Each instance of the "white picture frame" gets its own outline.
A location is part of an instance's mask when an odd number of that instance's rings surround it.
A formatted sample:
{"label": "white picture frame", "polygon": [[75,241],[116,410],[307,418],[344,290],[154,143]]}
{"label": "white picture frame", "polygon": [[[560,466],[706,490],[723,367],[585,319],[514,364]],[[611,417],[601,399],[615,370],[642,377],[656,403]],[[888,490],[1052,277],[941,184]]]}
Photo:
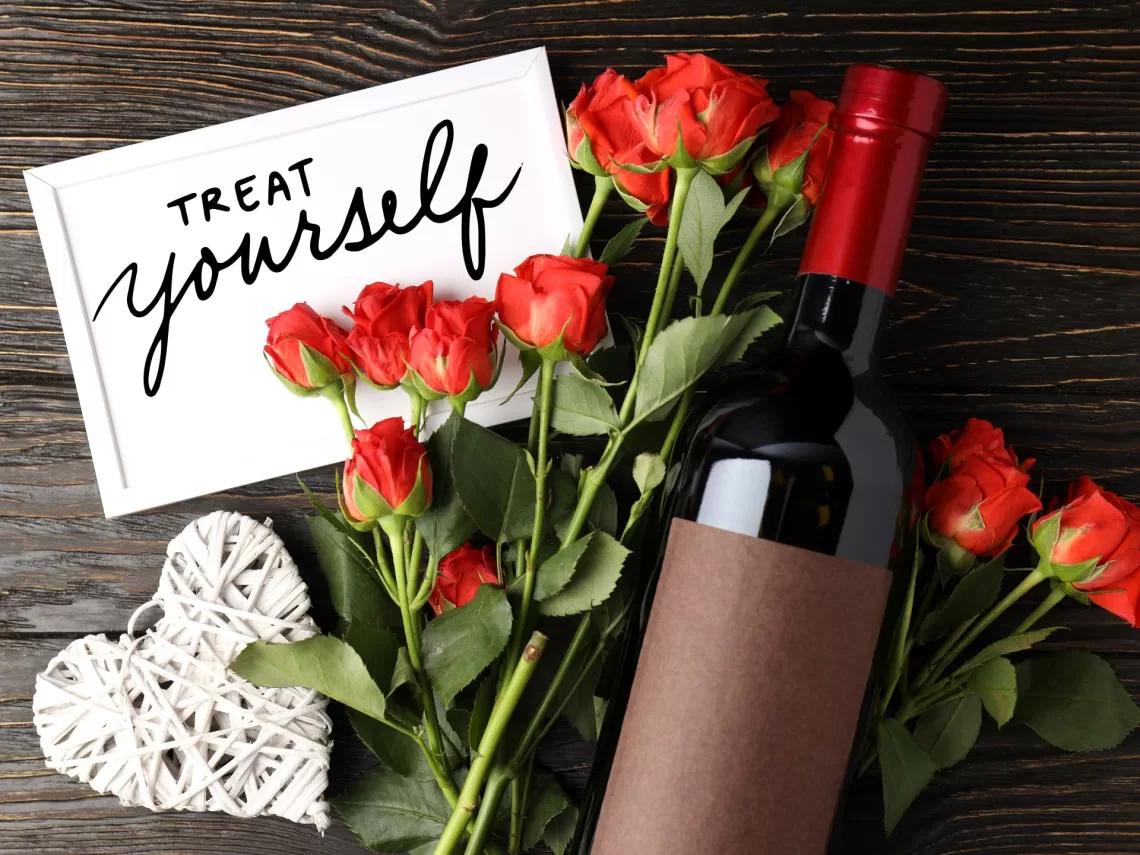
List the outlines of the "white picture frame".
{"label": "white picture frame", "polygon": [[[379,280],[410,285],[432,278],[438,300],[478,294],[492,300],[498,275],[537,252],[555,253],[583,227],[544,48],[538,48],[26,171],[25,177],[65,335],[105,514],[110,518],[335,462],[347,457],[347,447],[333,408],[319,397],[297,398],[283,390],[263,361],[264,321],[303,299],[324,315],[337,316],[367,282]],[[531,405],[525,390],[504,404],[521,375],[509,345],[498,384],[466,408],[468,417],[488,425],[526,416]],[[367,421],[408,413],[404,393],[372,391],[361,382],[357,401]],[[264,238],[276,263],[295,242],[298,249],[282,271],[253,264],[253,282],[246,283],[242,265],[251,265]],[[473,191],[470,186],[480,145],[487,156]],[[446,417],[446,401],[430,409],[429,425]],[[353,216],[354,193],[363,193],[364,218]],[[381,195],[395,193],[395,210],[390,218]],[[325,259],[313,257],[328,250],[339,230],[339,248]],[[243,233],[250,236],[248,253],[239,259]],[[397,232],[427,207],[411,231]],[[477,206],[507,190],[498,205]],[[479,253],[479,211],[485,248]]]}

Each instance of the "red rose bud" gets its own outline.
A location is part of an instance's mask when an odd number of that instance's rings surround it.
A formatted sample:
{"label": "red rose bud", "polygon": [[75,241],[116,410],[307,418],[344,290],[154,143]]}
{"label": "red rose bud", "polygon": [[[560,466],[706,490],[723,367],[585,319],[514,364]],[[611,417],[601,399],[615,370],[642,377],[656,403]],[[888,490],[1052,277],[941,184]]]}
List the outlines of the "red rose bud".
{"label": "red rose bud", "polygon": [[480,586],[484,584],[499,584],[494,547],[488,546],[481,549],[466,544],[445,557],[440,563],[435,585],[428,602],[438,616],[448,609],[460,607],[470,602],[475,596]]}
{"label": "red rose bud", "polygon": [[337,324],[319,315],[305,303],[298,303],[288,310],[266,321],[269,330],[264,353],[270,365],[286,387],[300,395],[308,395],[352,374],[352,368],[346,357],[346,334]]}
{"label": "red rose bud", "polygon": [[586,355],[592,351],[606,331],[605,300],[615,278],[607,274],[607,264],[585,258],[578,259],[566,256],[534,255],[515,268],[514,274],[500,274],[496,295],[500,322],[517,346],[537,350],[546,358],[565,359],[570,354]]}
{"label": "red rose bud", "polygon": [[628,171],[625,166],[648,167],[661,159],[645,145],[640,126],[633,114],[633,102],[639,94],[634,84],[611,69],[607,69],[589,86],[584,85],[566,111],[568,151],[573,164],[596,176],[612,175],[617,192],[636,210],[645,214],[656,225],[667,225],[671,171],[667,169],[651,172]]}
{"label": "red rose bud", "polygon": [[767,150],[759,155],[753,163],[752,171],[760,187],[767,192],[769,205],[787,206],[799,194],[812,206],[817,202],[826,172],[834,135],[829,122],[836,105],[802,90],[792,90],[790,103],[786,104],[767,135]]}
{"label": "red rose bud", "polygon": [[445,301],[435,304],[428,310],[425,329],[417,330],[411,335],[408,358],[414,384],[421,395],[429,399],[450,398],[455,406],[461,407],[492,385],[495,378],[495,346],[497,331],[493,326],[495,305],[480,297],[472,297],[464,301]]}
{"label": "red rose bud", "polygon": [[1067,502],[1059,509],[1037,520],[1031,535],[1031,541],[1041,557],[1041,570],[1086,592],[1106,591],[1092,598],[1100,605],[1135,624],[1137,598],[1140,594],[1140,578],[1134,579],[1140,569],[1140,509],[1126,500],[1101,488],[1086,476],[1070,486]]}
{"label": "red rose bud", "polygon": [[433,283],[429,280],[420,286],[403,288],[381,282],[373,283],[365,287],[357,299],[354,310],[344,307],[344,312],[355,320],[355,324],[347,339],[353,362],[361,375],[372,384],[383,389],[390,389],[399,384],[406,376],[409,351],[409,337],[412,330],[423,326],[427,310],[432,300]]}
{"label": "red rose bud", "polygon": [[417,440],[412,429],[405,429],[402,418],[396,417],[378,422],[367,430],[358,430],[352,444],[352,457],[344,464],[343,511],[350,522],[357,523],[379,520],[395,515],[418,517],[430,506],[432,495],[432,477],[424,446]]}
{"label": "red rose bud", "polygon": [[1002,430],[994,427],[989,421],[970,418],[964,428],[940,436],[931,443],[930,452],[934,468],[939,469],[949,461],[951,471],[970,457],[982,454],[994,457],[1006,464],[1028,470],[1035,461],[1031,459],[1019,464],[1012,448],[1006,446]]}
{"label": "red rose bud", "polygon": [[1021,468],[993,455],[979,454],[967,458],[946,478],[937,482],[927,490],[925,504],[928,513],[927,524],[930,531],[944,538],[952,539],[959,547],[977,556],[996,555],[1008,547],[1016,534],[1019,520],[1027,514],[1042,509],[1038,497],[1028,489],[1029,475]]}
{"label": "red rose bud", "polygon": [[633,106],[634,115],[639,122],[645,143],[653,154],[674,166],[688,167],[698,163],[708,172],[719,174],[729,171],[741,160],[759,131],[777,119],[781,110],[767,94],[767,81],[737,72],[704,55],[680,53],[666,56],[667,67],[651,70],[636,83],[639,95]]}

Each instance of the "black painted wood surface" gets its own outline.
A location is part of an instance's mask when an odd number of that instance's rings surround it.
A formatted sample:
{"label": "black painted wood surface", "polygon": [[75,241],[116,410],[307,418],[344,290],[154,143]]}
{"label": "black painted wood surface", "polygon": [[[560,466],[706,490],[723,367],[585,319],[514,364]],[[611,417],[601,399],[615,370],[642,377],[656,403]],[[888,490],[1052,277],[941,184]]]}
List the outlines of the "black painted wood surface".
{"label": "black painted wood surface", "polygon": [[[921,437],[931,437],[973,414],[997,421],[1050,484],[1090,472],[1111,488],[1140,499],[1140,76],[1140,2],[1021,3],[1010,0],[861,0],[857,2],[630,0],[289,2],[55,2],[0,5],[0,852],[75,855],[103,853],[352,853],[362,851],[339,823],[325,839],[283,822],[129,810],[45,769],[30,718],[33,676],[71,637],[97,631],[121,632],[130,613],[154,591],[164,546],[193,516],[221,506],[272,517],[302,564],[309,558],[302,518],[307,502],[289,477],[114,521],[103,520],[70,369],[20,170],[537,45],[547,46],[561,98],[609,65],[635,76],[668,51],[700,51],[772,81],[775,93],[799,86],[833,98],[848,63],[886,60],[933,74],[950,85],[951,104],[919,204],[888,345],[890,381]],[[989,722],[969,759],[937,779],[888,843],[877,832],[880,808],[873,784],[857,790],[844,830],[847,853],[1013,853],[1140,852],[1140,735],[1108,754],[1064,755],[1013,724],[998,733]],[[1101,611],[1065,606],[1070,633],[1044,647],[1090,649],[1104,654],[1140,698],[1140,635]],[[612,308],[643,320],[660,239],[621,267]],[[543,756],[572,790],[585,782],[591,750],[562,728]],[[789,286],[803,235],[784,240],[744,278],[749,289]],[[342,768],[361,768],[365,756],[341,728],[334,756]],[[632,215],[613,202],[598,232],[605,239]],[[718,259],[722,268],[744,235],[732,228]],[[308,475],[321,488],[331,490],[331,470]]]}

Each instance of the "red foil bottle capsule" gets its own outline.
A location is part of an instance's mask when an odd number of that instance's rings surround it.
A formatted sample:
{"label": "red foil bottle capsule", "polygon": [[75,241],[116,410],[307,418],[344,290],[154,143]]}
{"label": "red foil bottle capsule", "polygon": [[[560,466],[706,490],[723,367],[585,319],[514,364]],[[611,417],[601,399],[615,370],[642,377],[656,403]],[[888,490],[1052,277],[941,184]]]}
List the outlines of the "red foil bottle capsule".
{"label": "red foil bottle capsule", "polygon": [[848,70],[833,118],[835,137],[820,201],[814,217],[798,274],[822,273],[853,281],[892,294],[895,290],[916,200],[930,145],[938,134],[946,101],[946,87],[928,76],[874,65],[855,65]]}

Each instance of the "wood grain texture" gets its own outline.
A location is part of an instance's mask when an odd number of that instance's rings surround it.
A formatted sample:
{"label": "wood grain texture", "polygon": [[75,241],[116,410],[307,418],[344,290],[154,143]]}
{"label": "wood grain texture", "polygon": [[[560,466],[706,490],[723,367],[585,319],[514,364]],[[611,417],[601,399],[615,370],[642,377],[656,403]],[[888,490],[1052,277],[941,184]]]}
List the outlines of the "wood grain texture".
{"label": "wood grain texture", "polygon": [[[771,80],[778,95],[795,85],[834,97],[846,65],[859,61],[891,61],[936,75],[952,88],[945,130],[931,157],[888,341],[889,380],[921,437],[933,436],[973,414],[997,420],[1051,486],[1090,471],[1112,488],[1140,499],[1140,203],[1140,3],[989,0],[782,0],[585,0],[410,0],[292,3],[261,0],[180,3],[49,0],[0,5],[0,852],[88,853],[361,853],[340,824],[325,839],[282,822],[128,810],[44,769],[29,714],[34,675],[68,639],[91,631],[121,632],[130,613],[153,592],[166,542],[194,516],[221,506],[272,518],[322,599],[303,528],[304,498],[292,479],[280,479],[114,521],[103,520],[62,335],[20,170],[33,166],[259,113],[514,50],[545,44],[563,100],[608,65],[635,76],[668,51],[701,51]],[[989,725],[968,760],[938,778],[887,844],[877,832],[880,805],[873,785],[858,789],[844,826],[846,853],[1140,853],[1140,735],[1110,754],[1066,755],[1012,724],[1000,733]],[[1049,645],[1103,652],[1140,698],[1140,636],[1100,611],[1065,610],[1072,631]],[[659,235],[628,257],[613,296],[614,310],[642,320],[661,247]],[[790,285],[803,237],[794,234],[746,274],[740,291]],[[543,756],[573,790],[584,785],[591,750],[561,728]],[[340,726],[335,758],[348,777],[367,760]],[[633,215],[613,202],[598,232],[607,238]],[[714,277],[724,269],[744,234],[733,226],[723,243]],[[305,475],[322,491],[332,490],[330,470]]]}

